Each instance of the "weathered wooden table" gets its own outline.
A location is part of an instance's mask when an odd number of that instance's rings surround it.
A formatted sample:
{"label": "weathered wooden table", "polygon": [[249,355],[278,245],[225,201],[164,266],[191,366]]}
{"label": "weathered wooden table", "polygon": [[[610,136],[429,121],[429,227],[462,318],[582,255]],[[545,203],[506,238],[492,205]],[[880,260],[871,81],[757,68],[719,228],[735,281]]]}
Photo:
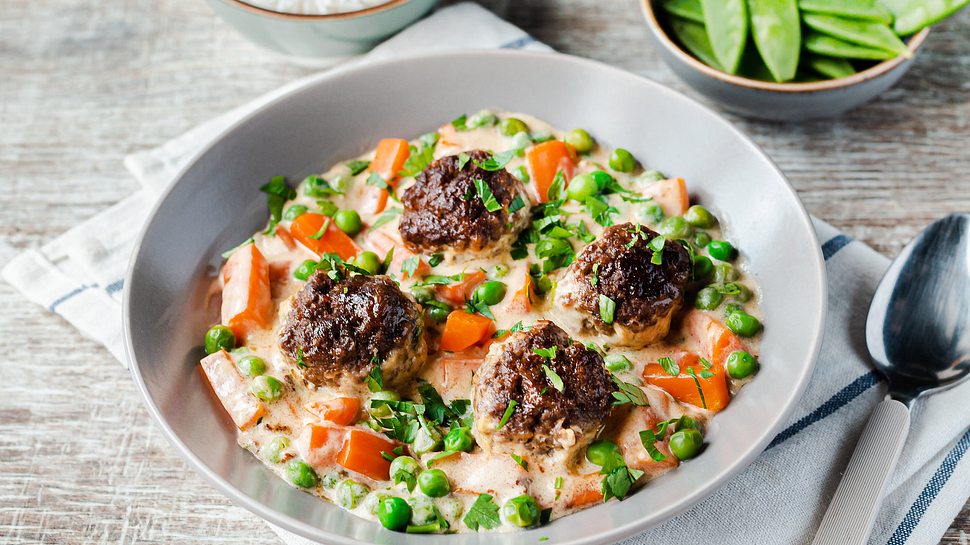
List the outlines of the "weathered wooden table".
{"label": "weathered wooden table", "polygon": [[[201,1],[177,0],[3,0],[0,4],[0,263],[18,250],[39,245],[135,191],[136,184],[120,165],[124,154],[159,144],[209,117],[309,72],[252,46],[214,16]],[[8,285],[0,285],[0,542],[47,543],[195,542],[274,543],[275,537],[261,520],[232,504],[193,473],[169,447],[145,412],[127,372],[102,348],[81,337],[67,323],[19,297]],[[736,120],[787,172],[810,211],[891,256],[925,224],[950,212],[970,209],[970,9],[935,29],[913,70],[900,85],[873,103],[838,119],[796,124]],[[561,51],[602,60],[684,90],[649,45],[635,0],[512,0],[506,17]],[[966,544],[970,526],[970,506],[956,520],[943,542]]]}

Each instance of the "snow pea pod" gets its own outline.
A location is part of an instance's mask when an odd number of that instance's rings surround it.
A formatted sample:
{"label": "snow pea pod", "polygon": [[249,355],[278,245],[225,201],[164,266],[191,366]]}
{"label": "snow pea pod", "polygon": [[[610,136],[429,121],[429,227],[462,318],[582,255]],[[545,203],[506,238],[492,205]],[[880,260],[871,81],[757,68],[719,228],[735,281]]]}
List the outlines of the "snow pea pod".
{"label": "snow pea pod", "polygon": [[801,45],[801,27],[798,8],[796,0],[747,0],[753,38],[762,58],[776,81],[781,82],[788,81],[794,78],[797,70]]}
{"label": "snow pea pod", "polygon": [[752,43],[748,43],[745,48],[739,67],[738,74],[748,78],[762,81],[775,82],[774,78],[758,51],[756,45]]}
{"label": "snow pea pod", "polygon": [[906,56],[911,56],[911,53],[903,42],[887,25],[869,21],[855,20],[825,15],[805,13],[802,18],[805,24],[815,30],[849,42],[885,50]]}
{"label": "snow pea pod", "polygon": [[706,64],[721,71],[722,69],[714,53],[707,33],[704,26],[698,23],[677,17],[670,17],[670,24],[671,30],[683,46],[693,55]]}
{"label": "snow pea pod", "polygon": [[828,15],[840,16],[848,18],[869,20],[889,24],[893,23],[893,15],[888,9],[876,3],[872,0],[798,0],[798,6],[802,11]]}
{"label": "snow pea pod", "polygon": [[948,17],[969,4],[970,0],[882,0],[882,3],[892,11],[896,18],[894,25],[895,32],[900,35],[909,35],[917,32]]}
{"label": "snow pea pod", "polygon": [[853,75],[856,71],[850,62],[845,59],[836,58],[812,54],[805,54],[804,62],[807,66],[819,74],[828,78],[836,79]]}
{"label": "snow pea pod", "polygon": [[704,24],[704,19],[703,10],[701,4],[701,0],[664,0],[661,4],[662,9],[671,15],[678,16],[697,23]]}
{"label": "snow pea pod", "polygon": [[895,57],[895,53],[879,49],[859,45],[835,38],[828,35],[813,31],[807,31],[802,45],[810,52],[837,58],[868,60],[886,60]]}
{"label": "snow pea pod", "polygon": [[726,71],[732,74],[736,74],[748,35],[748,14],[745,0],[701,0],[705,21],[705,27],[714,53],[721,67]]}

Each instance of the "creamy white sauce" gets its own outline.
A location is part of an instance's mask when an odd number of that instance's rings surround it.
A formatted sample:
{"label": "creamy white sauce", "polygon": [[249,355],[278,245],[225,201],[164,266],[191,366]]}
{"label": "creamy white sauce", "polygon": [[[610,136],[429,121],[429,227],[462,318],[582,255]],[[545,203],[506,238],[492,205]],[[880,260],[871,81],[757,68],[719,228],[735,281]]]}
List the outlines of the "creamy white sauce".
{"label": "creamy white sauce", "polygon": [[353,12],[388,3],[392,0],[242,0],[247,4],[266,9],[283,13],[313,15],[321,15]]}
{"label": "creamy white sauce", "polygon": [[[528,471],[506,455],[488,456],[478,447],[471,453],[440,460],[434,465],[446,471],[451,481],[453,494],[433,501],[449,522],[452,530],[469,531],[460,518],[480,493],[492,494],[500,507],[507,500],[525,492],[532,495],[542,508],[551,507],[553,519],[586,506],[575,502],[599,491],[600,481],[599,468],[582,459],[569,461],[556,454],[528,460]],[[300,456],[300,436],[305,426],[320,420],[304,408],[307,404],[336,397],[338,393],[324,387],[313,387],[302,379],[300,370],[286,360],[278,347],[277,333],[289,307],[289,298],[304,284],[293,277],[292,272],[302,261],[318,257],[298,243],[292,250],[278,238],[255,234],[255,244],[279,275],[272,276],[273,301],[279,308],[272,326],[250,334],[246,351],[259,355],[268,363],[267,374],[286,380],[285,393],[280,400],[267,404],[267,411],[260,423],[239,433],[239,443],[262,459],[261,449],[277,435],[291,439],[282,461]],[[648,385],[643,387],[651,405],[645,408],[615,410],[601,435],[619,442],[631,467],[637,464],[646,472],[638,486],[678,465],[667,450],[668,460],[661,463],[651,461],[636,436],[637,432],[663,420],[689,415],[703,425],[714,413],[678,402],[661,389]],[[509,272],[499,278],[508,285],[508,294],[504,302],[492,307],[498,329],[508,329],[518,322],[528,325],[540,319],[550,319],[551,293],[526,313],[510,311],[507,302],[521,286],[527,274],[527,263],[536,261],[530,247],[530,258],[516,261],[505,254],[496,258],[447,261],[433,268],[433,274],[448,275],[481,268],[492,279],[496,277],[496,264],[508,265]],[[429,359],[419,376],[434,385],[446,401],[470,398],[473,372],[484,350],[475,348],[469,352],[454,354],[429,351]],[[501,135],[495,126],[458,133],[447,123],[439,131],[442,135],[435,152],[435,159],[480,148],[499,152],[512,148],[515,140]],[[610,352],[626,355],[633,364],[632,370],[619,374],[623,380],[640,384],[644,366],[676,351],[697,351],[697,342],[681,333],[676,322],[666,340],[638,350],[613,348]],[[367,484],[373,491],[368,499],[352,511],[357,515],[374,520],[372,509],[380,491],[407,498],[411,495],[404,486],[374,481],[333,464],[315,468],[324,481],[309,492],[334,501],[334,489],[326,486],[334,473]],[[328,198],[340,208],[354,208],[366,190],[367,170],[354,177],[347,193]],[[649,225],[637,212],[642,205],[624,202],[614,194],[609,202],[620,210],[613,223],[634,222]],[[589,172],[607,165],[610,150],[600,145],[589,155],[581,158],[576,172]],[[737,281],[749,287],[755,295],[742,308],[758,317],[759,291],[740,263],[734,262],[741,276]],[[498,114],[525,120],[533,133],[562,134],[529,114]],[[591,220],[578,203],[569,202],[561,208],[581,218],[594,236],[605,229]],[[613,173],[624,187],[649,194],[651,182],[637,181],[636,176]],[[322,174],[327,180],[350,174],[345,160]],[[303,204],[315,211],[318,199],[307,197],[300,187],[297,198],[286,205]],[[399,271],[387,271],[395,274],[403,291],[408,292],[415,280],[401,280]],[[263,460],[269,468],[284,477],[284,464]],[[745,340],[745,345],[752,354],[758,354],[758,338]],[[512,172],[526,161],[516,156],[505,168]],[[396,218],[379,229],[396,234],[398,222]],[[365,225],[371,225],[379,215],[360,212]],[[729,379],[730,393],[737,393],[744,381]],[[369,249],[365,231],[354,240],[365,250]],[[406,179],[399,183],[396,193],[401,194],[414,180]],[[718,227],[706,230],[714,240],[723,237]],[[405,398],[418,399],[416,391],[400,392]],[[554,281],[565,272],[565,268],[550,273]],[[356,159],[370,160],[374,157],[371,151]],[[577,254],[583,243],[572,238]],[[724,320],[720,310],[710,313],[719,320]],[[399,203],[388,201],[388,208],[400,207]],[[504,522],[501,531],[515,528]],[[665,452],[666,441],[657,445]],[[572,324],[559,323],[569,331]]]}

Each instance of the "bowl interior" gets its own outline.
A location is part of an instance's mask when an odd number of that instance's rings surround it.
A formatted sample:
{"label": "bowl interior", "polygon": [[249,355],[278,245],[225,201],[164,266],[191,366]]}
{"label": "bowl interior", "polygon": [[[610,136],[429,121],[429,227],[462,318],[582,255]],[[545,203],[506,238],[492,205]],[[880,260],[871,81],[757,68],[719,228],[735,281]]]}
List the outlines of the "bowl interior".
{"label": "bowl interior", "polygon": [[[766,329],[759,376],[712,422],[707,452],[682,469],[665,475],[625,501],[597,506],[522,535],[522,539],[545,537],[556,544],[612,542],[683,511],[751,462],[772,438],[807,383],[821,339],[825,285],[820,251],[808,215],[783,176],[753,143],[710,110],[658,84],[601,64],[560,55],[516,52],[476,52],[413,57],[330,74],[274,102],[237,124],[202,153],[160,200],[137,246],[126,285],[125,318],[127,345],[133,373],[151,411],[170,440],[196,470],[241,505],[294,532],[331,543],[404,543],[435,542],[490,544],[507,540],[500,534],[429,536],[393,534],[287,485],[235,444],[234,430],[196,371],[201,337],[209,323],[202,309],[208,277],[220,266],[220,252],[234,246],[266,222],[265,198],[257,188],[273,175],[285,174],[292,181],[374,146],[379,137],[415,137],[465,113],[488,107],[532,113],[563,129],[585,127],[601,142],[630,149],[647,167],[684,177],[694,197],[716,210],[763,290]],[[502,78],[502,85],[487,82],[490,77]]]}

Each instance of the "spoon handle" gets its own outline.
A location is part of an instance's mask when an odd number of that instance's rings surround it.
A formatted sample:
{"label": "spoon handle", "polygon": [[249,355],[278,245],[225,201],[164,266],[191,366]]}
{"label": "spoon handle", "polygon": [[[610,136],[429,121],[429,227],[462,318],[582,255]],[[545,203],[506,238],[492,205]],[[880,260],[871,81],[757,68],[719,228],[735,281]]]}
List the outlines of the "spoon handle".
{"label": "spoon handle", "polygon": [[910,415],[908,407],[899,401],[888,399],[879,404],[872,414],[858,442],[840,483],[826,511],[812,545],[863,545],[867,542],[887,485],[901,452],[910,428]]}

